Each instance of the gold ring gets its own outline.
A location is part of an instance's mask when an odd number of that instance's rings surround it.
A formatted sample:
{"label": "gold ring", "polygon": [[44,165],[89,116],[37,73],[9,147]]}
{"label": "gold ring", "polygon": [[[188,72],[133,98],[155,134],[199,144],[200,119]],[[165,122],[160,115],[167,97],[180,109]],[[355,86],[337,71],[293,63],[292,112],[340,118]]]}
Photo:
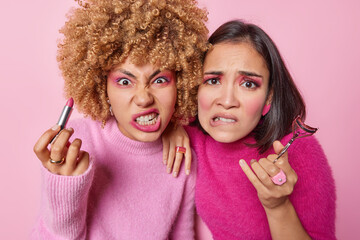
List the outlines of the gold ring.
{"label": "gold ring", "polygon": [[50,160],[49,158],[50,163],[57,165],[60,165],[64,163],[65,159],[65,158],[64,156],[61,160],[57,161],[54,160],[50,158]]}

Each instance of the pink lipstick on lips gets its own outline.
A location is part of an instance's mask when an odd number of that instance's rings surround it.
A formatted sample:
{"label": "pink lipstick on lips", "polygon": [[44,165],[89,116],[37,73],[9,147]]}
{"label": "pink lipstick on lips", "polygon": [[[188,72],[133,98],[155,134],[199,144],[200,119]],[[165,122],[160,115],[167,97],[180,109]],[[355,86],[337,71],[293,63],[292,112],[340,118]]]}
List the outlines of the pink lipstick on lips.
{"label": "pink lipstick on lips", "polygon": [[[135,113],[132,117],[132,121],[130,123],[133,127],[141,131],[146,132],[154,132],[160,129],[161,120],[159,116],[159,111],[156,109],[150,109],[143,112],[136,114]],[[136,119],[139,117],[151,114],[151,113],[154,113],[158,116],[154,117],[157,118],[155,124],[146,125],[142,125],[137,122]]]}

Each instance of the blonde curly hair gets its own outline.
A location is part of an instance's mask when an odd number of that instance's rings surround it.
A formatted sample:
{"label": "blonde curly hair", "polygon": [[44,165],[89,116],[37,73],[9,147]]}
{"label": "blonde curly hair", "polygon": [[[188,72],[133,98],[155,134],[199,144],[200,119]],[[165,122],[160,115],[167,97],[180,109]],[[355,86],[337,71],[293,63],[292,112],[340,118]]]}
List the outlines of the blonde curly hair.
{"label": "blonde curly hair", "polygon": [[177,79],[177,99],[173,121],[187,123],[189,118],[194,117],[197,111],[196,100],[196,89],[202,77],[202,60],[204,52],[208,49],[207,38],[208,31],[205,25],[207,18],[207,10],[197,8],[197,0],[88,0],[82,1],[78,0],[79,7],[72,10],[68,15],[68,20],[60,31],[64,36],[58,46],[58,54],[57,58],[65,83],[65,97],[73,97],[79,111],[95,120],[104,121],[110,116],[106,90],[107,74],[112,67],[123,62],[129,57],[132,63],[141,65],[147,63],[154,64],[160,64],[160,70],[166,69],[175,71]]}

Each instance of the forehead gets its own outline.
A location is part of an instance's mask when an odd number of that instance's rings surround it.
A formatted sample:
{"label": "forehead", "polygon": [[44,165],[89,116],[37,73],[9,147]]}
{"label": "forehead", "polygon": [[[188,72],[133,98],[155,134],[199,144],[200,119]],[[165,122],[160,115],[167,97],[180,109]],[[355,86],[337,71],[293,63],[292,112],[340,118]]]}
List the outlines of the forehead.
{"label": "forehead", "polygon": [[135,63],[130,57],[126,58],[124,62],[121,63],[114,66],[113,69],[120,68],[132,69],[144,72],[145,71],[147,71],[156,70],[160,68],[160,65],[156,64],[155,65],[150,63],[140,64]]}
{"label": "forehead", "polygon": [[258,73],[265,77],[269,75],[268,69],[266,63],[264,59],[249,42],[240,42],[238,43],[225,43],[215,44],[211,50],[207,54],[204,63],[204,67],[205,71],[220,71],[224,72],[231,71],[246,71]]}

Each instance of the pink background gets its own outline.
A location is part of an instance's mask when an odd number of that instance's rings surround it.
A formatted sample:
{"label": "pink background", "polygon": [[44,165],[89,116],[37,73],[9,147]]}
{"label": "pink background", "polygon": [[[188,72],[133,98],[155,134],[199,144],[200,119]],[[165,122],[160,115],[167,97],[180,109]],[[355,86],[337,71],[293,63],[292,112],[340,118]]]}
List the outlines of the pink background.
{"label": "pink background", "polygon": [[[356,104],[360,99],[359,57],[360,53],[360,2],[356,0],[340,1],[331,0],[325,1],[285,1],[275,0],[271,1],[201,0],[200,5],[207,6],[209,13],[209,26],[211,33],[223,22],[236,18],[242,18],[262,26],[277,44],[306,101],[308,109],[307,123],[321,128],[317,134],[332,167],[337,187],[337,238],[342,239],[354,239],[360,235],[359,220],[360,183],[359,176],[360,160],[355,153],[359,143],[360,125],[360,111]],[[38,161],[32,151],[33,145],[42,132],[56,123],[59,114],[65,102],[62,93],[63,83],[57,68],[56,55],[56,42],[59,37],[58,30],[64,23],[66,11],[75,4],[72,0],[55,1],[35,0],[29,1],[22,0],[3,3],[0,12],[0,67],[1,90],[0,94],[1,124],[1,153],[2,163],[0,167],[0,239],[27,239],[38,209],[40,195],[39,190],[40,178]]]}

